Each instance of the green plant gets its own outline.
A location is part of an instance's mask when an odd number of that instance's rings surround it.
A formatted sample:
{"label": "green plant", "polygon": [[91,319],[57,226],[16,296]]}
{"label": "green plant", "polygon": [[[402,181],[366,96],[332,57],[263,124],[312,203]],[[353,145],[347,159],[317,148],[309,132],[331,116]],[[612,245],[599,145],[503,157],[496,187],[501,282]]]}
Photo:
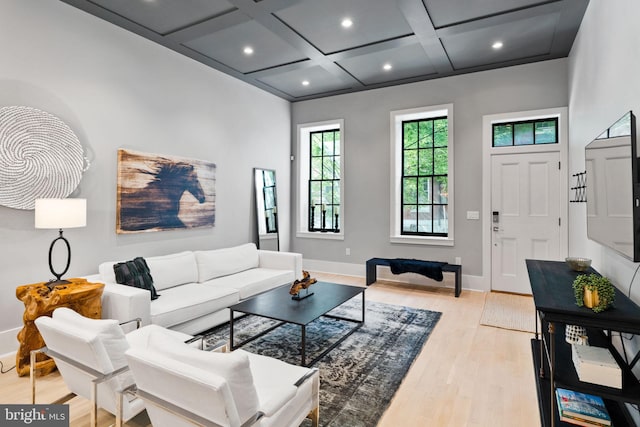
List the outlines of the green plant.
{"label": "green plant", "polygon": [[585,289],[592,291],[597,291],[598,299],[598,304],[591,308],[596,313],[606,310],[605,309],[614,304],[615,294],[614,286],[608,278],[601,276],[592,273],[588,275],[580,275],[574,280],[573,285],[574,293],[576,300],[576,304],[581,307],[584,306],[584,293]]}

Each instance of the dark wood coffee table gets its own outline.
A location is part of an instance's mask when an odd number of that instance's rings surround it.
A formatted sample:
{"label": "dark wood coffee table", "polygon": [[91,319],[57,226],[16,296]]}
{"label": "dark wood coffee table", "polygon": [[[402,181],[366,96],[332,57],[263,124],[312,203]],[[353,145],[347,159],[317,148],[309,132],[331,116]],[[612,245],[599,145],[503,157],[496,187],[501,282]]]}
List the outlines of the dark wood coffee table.
{"label": "dark wood coffee table", "polygon": [[[230,347],[232,351],[258,338],[287,323],[301,325],[301,366],[311,366],[354,332],[361,327],[365,320],[365,288],[361,287],[322,282],[317,282],[308,289],[315,294],[299,301],[293,300],[289,292],[290,286],[286,285],[258,295],[230,307]],[[309,363],[306,362],[306,328],[308,324],[322,316],[356,323],[356,326]],[[234,316],[235,312],[255,315],[280,321],[278,324],[238,344],[234,344]],[[359,294],[362,294],[362,316],[361,320],[326,314]]]}

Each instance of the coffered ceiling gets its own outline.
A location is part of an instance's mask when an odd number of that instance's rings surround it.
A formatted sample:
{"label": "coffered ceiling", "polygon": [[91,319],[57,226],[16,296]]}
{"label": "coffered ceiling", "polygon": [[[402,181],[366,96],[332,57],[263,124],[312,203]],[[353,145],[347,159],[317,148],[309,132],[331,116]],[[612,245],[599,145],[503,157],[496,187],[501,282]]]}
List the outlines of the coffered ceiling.
{"label": "coffered ceiling", "polygon": [[60,0],[230,75],[291,101],[302,100],[393,85],[564,57],[568,55],[589,0],[531,1],[527,0]]}

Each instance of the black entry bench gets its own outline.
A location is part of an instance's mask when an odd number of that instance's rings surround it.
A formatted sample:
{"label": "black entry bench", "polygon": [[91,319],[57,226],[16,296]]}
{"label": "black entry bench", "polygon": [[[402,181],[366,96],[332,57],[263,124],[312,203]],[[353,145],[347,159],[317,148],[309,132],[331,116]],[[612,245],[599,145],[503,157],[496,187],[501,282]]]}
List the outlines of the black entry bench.
{"label": "black entry bench", "polygon": [[[386,258],[372,258],[366,261],[366,286],[370,285],[377,280],[377,271],[376,267],[379,265],[384,266],[390,266],[392,259]],[[459,297],[461,290],[461,265],[444,263],[441,267],[443,272],[450,272],[455,273],[455,297]],[[414,262],[424,262],[425,264],[429,263],[428,261],[410,260]]]}

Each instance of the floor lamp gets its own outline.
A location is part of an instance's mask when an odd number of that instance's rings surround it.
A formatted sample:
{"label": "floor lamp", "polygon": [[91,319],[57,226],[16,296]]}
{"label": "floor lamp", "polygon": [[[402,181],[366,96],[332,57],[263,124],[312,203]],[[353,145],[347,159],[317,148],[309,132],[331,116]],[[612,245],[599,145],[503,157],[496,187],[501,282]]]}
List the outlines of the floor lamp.
{"label": "floor lamp", "polygon": [[[56,278],[49,281],[48,286],[51,289],[57,285],[71,283],[61,277],[68,271],[71,260],[71,250],[69,242],[63,235],[63,228],[74,228],[86,226],[86,199],[68,198],[66,199],[35,199],[35,228],[40,229],[59,229],[59,236],[50,244],[48,260],[50,271]],[[55,271],[52,261],[52,257],[54,246],[58,241],[62,241],[67,247],[67,257],[66,266],[63,271],[59,273]]]}

